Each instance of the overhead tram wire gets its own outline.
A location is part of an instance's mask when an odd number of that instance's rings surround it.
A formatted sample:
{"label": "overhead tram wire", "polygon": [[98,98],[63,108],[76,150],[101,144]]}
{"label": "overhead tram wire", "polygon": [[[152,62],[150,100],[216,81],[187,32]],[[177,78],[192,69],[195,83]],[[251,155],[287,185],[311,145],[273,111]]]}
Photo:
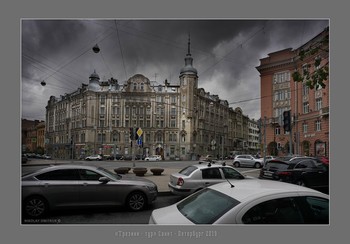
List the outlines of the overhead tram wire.
{"label": "overhead tram wire", "polygon": [[123,50],[122,48],[119,34],[118,27],[116,20],[114,20],[116,30],[118,41],[121,54],[123,66],[124,71],[125,75],[125,80],[126,82],[128,78],[126,69],[125,64],[124,56],[123,54]]}
{"label": "overhead tram wire", "polygon": [[244,41],[242,42],[238,45],[234,47],[234,48],[212,65],[210,66],[202,72],[200,74],[201,76],[204,72],[205,73],[212,68],[222,61],[228,56],[234,52],[238,47],[243,47],[244,43],[245,44],[252,39],[259,33],[263,31],[263,33],[264,33],[267,23],[270,20],[267,20],[262,28],[255,32],[249,37]]}

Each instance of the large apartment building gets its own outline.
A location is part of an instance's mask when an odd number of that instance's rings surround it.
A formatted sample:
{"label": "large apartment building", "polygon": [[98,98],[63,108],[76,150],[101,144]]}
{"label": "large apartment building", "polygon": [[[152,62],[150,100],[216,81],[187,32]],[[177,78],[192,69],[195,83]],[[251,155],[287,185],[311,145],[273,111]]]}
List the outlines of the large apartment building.
{"label": "large apartment building", "polygon": [[[270,53],[267,57],[260,59],[260,65],[256,68],[260,72],[261,82],[261,114],[262,124],[265,125],[265,137],[267,153],[272,154],[284,155],[290,153],[303,155],[324,156],[329,156],[329,80],[324,81],[325,87],[315,87],[311,90],[306,81],[302,82],[294,82],[292,74],[297,70],[302,74],[304,70],[308,69],[310,76],[314,74],[315,70],[328,65],[329,59],[329,49],[328,45],[324,48],[301,59],[299,55],[301,51],[322,44],[324,40],[329,40],[329,30],[328,28],[306,43],[294,50],[290,48]],[[291,132],[284,132],[282,119],[283,111],[291,111],[292,121],[292,128]],[[321,61],[318,67],[314,67],[316,58]],[[292,147],[288,145],[292,140]]]}
{"label": "large apartment building", "polygon": [[[46,147],[47,152],[57,158],[77,158],[96,153],[105,155],[122,154],[126,155],[139,154],[149,155],[154,154],[160,155],[165,159],[194,159],[201,155],[228,155],[231,150],[240,150],[248,140],[248,116],[243,115],[243,111],[239,108],[233,109],[226,100],[221,100],[218,95],[211,94],[202,88],[198,88],[198,78],[197,71],[193,66],[193,59],[191,55],[189,40],[188,45],[188,51],[185,57],[185,66],[180,70],[179,81],[174,84],[166,80],[161,84],[155,84],[142,74],[137,74],[131,77],[123,84],[112,78],[103,82],[95,71],[90,75],[88,84],[84,84],[74,92],[57,97],[51,96],[46,107]],[[137,141],[130,139],[130,128],[139,128],[138,132],[140,137]]]}

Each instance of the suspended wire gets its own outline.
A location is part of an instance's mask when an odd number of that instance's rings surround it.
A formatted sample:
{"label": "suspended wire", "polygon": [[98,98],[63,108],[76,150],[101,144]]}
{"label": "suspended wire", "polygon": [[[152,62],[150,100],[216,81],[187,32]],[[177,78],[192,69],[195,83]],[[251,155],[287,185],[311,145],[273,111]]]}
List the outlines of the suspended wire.
{"label": "suspended wire", "polygon": [[267,22],[270,20],[267,20],[262,28],[261,28],[255,32],[249,37],[244,41],[237,45],[230,51],[227,54],[222,57],[217,60],[219,61],[217,61],[202,72],[199,74],[201,75],[211,69],[226,58],[226,57],[230,55],[238,48],[242,48],[244,44],[245,44],[252,39],[258,34],[263,31],[265,31],[265,26],[266,28]]}
{"label": "suspended wire", "polygon": [[117,23],[115,19],[114,21],[117,34],[118,41],[121,54],[122,59],[123,67],[125,74],[125,80],[129,79],[128,78],[126,70],[124,57],[123,52],[123,50],[121,44],[119,33]]}

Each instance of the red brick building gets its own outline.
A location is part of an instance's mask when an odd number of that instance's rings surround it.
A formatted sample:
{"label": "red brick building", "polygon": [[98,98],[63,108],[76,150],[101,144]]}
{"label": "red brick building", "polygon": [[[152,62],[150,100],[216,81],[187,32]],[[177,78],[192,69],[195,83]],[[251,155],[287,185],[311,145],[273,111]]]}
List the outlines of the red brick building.
{"label": "red brick building", "polygon": [[[301,50],[306,50],[310,47],[318,45],[324,40],[329,38],[329,30],[327,27],[325,30],[299,48],[294,50],[290,48],[270,53],[267,57],[260,59],[260,66],[256,67],[260,73],[261,95],[261,117],[263,126],[265,120],[265,126],[261,130],[266,133],[266,139],[263,134],[262,142],[266,147],[266,154],[284,155],[290,152],[289,142],[292,140],[292,154],[320,156],[329,156],[329,80],[324,81],[325,87],[314,87],[312,90],[305,82],[295,82],[293,79],[293,73],[297,70],[302,74],[304,70],[308,70],[312,76],[315,70],[324,67],[328,67],[329,57],[329,48],[327,43],[326,48],[305,57],[302,60],[299,55]],[[292,128],[291,132],[284,132],[283,125],[283,112],[291,110],[292,124]],[[315,59],[321,60],[319,66],[315,68]]]}

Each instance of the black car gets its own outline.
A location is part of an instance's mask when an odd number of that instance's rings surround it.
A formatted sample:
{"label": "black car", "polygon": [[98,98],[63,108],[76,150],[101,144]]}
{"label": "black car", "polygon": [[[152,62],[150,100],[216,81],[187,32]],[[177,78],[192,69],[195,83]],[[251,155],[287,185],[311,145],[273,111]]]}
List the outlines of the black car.
{"label": "black car", "polygon": [[277,180],[300,185],[315,189],[328,194],[329,192],[329,166],[321,161],[315,158],[306,158],[302,160],[291,161],[273,160],[266,163],[260,172],[259,178],[266,179]]}

